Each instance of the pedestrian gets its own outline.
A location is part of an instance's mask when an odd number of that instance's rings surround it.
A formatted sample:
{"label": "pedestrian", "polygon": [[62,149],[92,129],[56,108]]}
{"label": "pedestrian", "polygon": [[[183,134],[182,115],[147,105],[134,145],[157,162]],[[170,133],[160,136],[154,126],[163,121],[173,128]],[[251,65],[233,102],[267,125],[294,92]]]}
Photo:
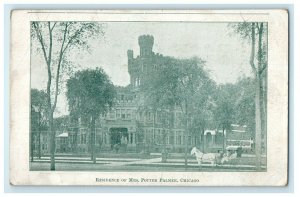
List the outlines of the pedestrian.
{"label": "pedestrian", "polygon": [[114,147],[116,151],[117,154],[118,152],[120,147],[119,143],[118,143],[114,145]]}

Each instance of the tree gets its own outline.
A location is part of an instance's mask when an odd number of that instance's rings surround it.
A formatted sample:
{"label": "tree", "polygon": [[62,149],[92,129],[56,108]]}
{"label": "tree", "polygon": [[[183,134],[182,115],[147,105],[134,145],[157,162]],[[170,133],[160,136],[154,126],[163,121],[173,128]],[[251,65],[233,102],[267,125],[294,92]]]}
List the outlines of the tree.
{"label": "tree", "polygon": [[[215,125],[217,129],[223,129],[223,136],[225,136],[225,130],[231,130],[231,124],[247,125],[248,131],[253,131],[255,128],[255,105],[254,101],[255,99],[254,82],[253,78],[247,77],[249,78],[240,78],[236,83],[232,83],[222,84],[218,85],[217,93],[214,95],[214,99],[216,106],[214,109],[214,119],[217,124]],[[225,147],[225,141],[223,141],[223,152]]]}
{"label": "tree", "polygon": [[202,82],[206,84],[201,86],[201,87],[196,93],[193,98],[194,98],[192,102],[193,106],[191,109],[191,121],[190,128],[193,133],[192,134],[197,138],[198,138],[200,133],[201,139],[200,143],[202,151],[205,152],[205,148],[204,133],[206,129],[211,129],[216,127],[214,119],[214,113],[216,106],[214,95],[216,91],[216,85],[214,81],[208,78],[204,78]]}
{"label": "tree", "polygon": [[236,102],[234,108],[235,114],[234,112],[234,117],[235,123],[239,124],[240,125],[247,125],[247,130],[252,132],[251,135],[253,138],[255,134],[253,132],[255,129],[255,82],[253,78],[247,77],[249,78],[242,78],[235,84],[237,91],[236,89],[236,94],[234,97],[236,98]]}
{"label": "tree", "polygon": [[31,159],[33,162],[33,146],[34,132],[38,133],[37,137],[38,143],[38,156],[40,159],[41,155],[41,140],[40,142],[41,135],[41,131],[47,129],[47,113],[46,98],[46,94],[43,90],[31,89],[31,145],[30,143],[31,151]]}
{"label": "tree", "polygon": [[266,84],[266,79],[267,57],[267,24],[260,22],[245,22],[241,23],[237,23],[231,25],[235,32],[250,43],[251,47],[251,51],[249,61],[255,80],[255,123],[255,141],[256,163],[256,167],[259,171],[261,167],[261,155],[262,151],[261,147],[262,133],[262,128],[266,134],[266,93],[265,95],[266,86],[262,84]]}
{"label": "tree", "polygon": [[61,78],[62,72],[64,70],[70,69],[71,57],[70,52],[74,52],[74,49],[79,49],[87,51],[89,50],[89,40],[95,36],[103,35],[102,27],[101,24],[89,22],[52,22],[31,22],[31,27],[32,45],[42,56],[45,62],[47,69],[47,74],[48,76],[46,93],[47,95],[47,101],[49,128],[51,135],[50,143],[51,161],[50,169],[55,171],[55,132],[53,128],[53,116],[56,108],[59,91],[59,86]]}
{"label": "tree", "polygon": [[202,91],[209,87],[211,81],[207,73],[204,69],[205,62],[196,57],[190,59],[181,61],[181,65],[179,65],[180,73],[178,80],[180,89],[178,92],[180,93],[181,101],[180,105],[182,110],[185,114],[185,125],[186,129],[185,145],[186,143],[185,152],[185,165],[187,168],[188,152],[188,138],[190,134],[190,127],[191,117],[195,116],[193,115],[195,107],[195,103],[197,103],[198,96],[204,92]]}
{"label": "tree", "polygon": [[144,89],[147,95],[146,98],[148,98],[148,103],[155,109],[165,109],[170,112],[170,118],[171,122],[170,125],[174,125],[172,116],[174,109],[179,107],[184,114],[185,129],[185,166],[187,166],[188,146],[188,139],[190,127],[189,122],[190,121],[194,106],[194,101],[198,98],[194,98],[196,94],[202,91],[203,87],[206,86],[209,81],[208,73],[204,69],[204,61],[196,57],[188,59],[177,59],[169,57],[166,57],[164,61],[160,67],[153,71],[153,74],[148,79],[145,75],[146,82],[143,89]]}
{"label": "tree", "polygon": [[162,129],[163,131],[161,140],[162,144],[162,161],[165,162],[166,160],[165,155],[166,157],[166,140],[165,136],[168,129],[171,130],[174,124],[168,122],[171,120],[171,116],[174,112],[175,106],[179,104],[180,100],[178,92],[178,68],[179,68],[177,59],[169,57],[166,57],[160,67],[152,71],[151,75],[145,75],[144,80],[145,82],[141,84],[143,92],[145,98],[145,104],[149,107],[148,111],[152,111],[153,115],[153,127],[155,133],[155,120],[157,120],[156,114],[159,109],[158,113],[165,114],[165,115],[160,116],[163,128]]}
{"label": "tree", "polygon": [[228,130],[227,131],[231,129],[231,124],[234,123],[234,117],[235,112],[234,108],[236,104],[237,94],[237,89],[235,85],[233,84],[222,84],[218,86],[218,93],[215,99],[216,103],[216,107],[214,112],[215,120],[217,124],[216,126],[217,130],[222,129],[223,133],[223,153],[225,150],[225,130]]}
{"label": "tree", "polygon": [[114,86],[105,72],[102,69],[98,68],[94,70],[89,69],[81,71],[79,71],[72,77],[67,81],[67,97],[69,105],[70,116],[81,117],[85,117],[89,121],[90,135],[91,154],[91,158],[94,163],[96,162],[95,151],[95,124],[97,120],[101,114],[106,114],[113,105],[114,99],[116,95]]}

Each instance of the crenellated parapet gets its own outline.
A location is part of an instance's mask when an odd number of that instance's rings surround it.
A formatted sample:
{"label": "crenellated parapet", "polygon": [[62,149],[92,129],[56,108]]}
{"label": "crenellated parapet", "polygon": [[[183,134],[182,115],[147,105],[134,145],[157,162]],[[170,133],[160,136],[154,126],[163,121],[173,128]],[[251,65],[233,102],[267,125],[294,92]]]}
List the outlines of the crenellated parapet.
{"label": "crenellated parapet", "polygon": [[141,35],[140,37],[139,35],[138,41],[140,48],[140,57],[148,57],[152,56],[153,52],[152,52],[154,41],[154,37],[151,35]]}

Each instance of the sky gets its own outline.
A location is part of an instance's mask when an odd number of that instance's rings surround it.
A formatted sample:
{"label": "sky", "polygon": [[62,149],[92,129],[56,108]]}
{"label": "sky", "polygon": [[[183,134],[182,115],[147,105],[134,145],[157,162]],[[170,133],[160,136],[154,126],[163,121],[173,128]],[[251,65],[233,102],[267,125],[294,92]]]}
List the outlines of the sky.
{"label": "sky", "polygon": [[[154,42],[153,51],[167,56],[172,56],[176,58],[187,58],[196,56],[206,61],[205,69],[210,73],[211,78],[215,80],[218,84],[225,83],[233,83],[240,77],[252,75],[249,63],[250,51],[250,45],[241,39],[230,30],[227,23],[165,22],[109,22],[104,24],[104,29],[105,35],[89,40],[91,53],[75,51],[69,57],[76,66],[76,70],[100,67],[107,73],[115,85],[124,86],[128,85],[130,80],[127,68],[127,49],[133,49],[135,58],[139,54],[138,37],[141,35],[148,34],[154,36]],[[31,61],[31,88],[46,89],[47,79],[47,72],[45,62],[41,54],[36,52],[36,50],[32,50]],[[64,88],[58,98],[58,104],[55,116],[68,114],[68,109]],[[36,47],[35,42],[31,46]]]}

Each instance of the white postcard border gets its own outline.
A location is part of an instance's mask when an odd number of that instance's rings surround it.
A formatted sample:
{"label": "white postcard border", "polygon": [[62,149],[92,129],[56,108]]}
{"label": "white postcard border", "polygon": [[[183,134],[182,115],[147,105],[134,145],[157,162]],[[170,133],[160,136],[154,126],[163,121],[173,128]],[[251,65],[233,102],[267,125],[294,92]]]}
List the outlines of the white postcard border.
{"label": "white postcard border", "polygon": [[[14,185],[125,185],[144,186],[148,185],[171,186],[283,186],[287,184],[288,149],[288,15],[286,10],[195,10],[186,11],[182,10],[136,10],[118,11],[114,10],[90,11],[70,11],[46,11],[40,10],[24,11],[12,11],[11,20],[10,83],[10,183]],[[29,170],[29,122],[30,107],[29,103],[30,83],[30,21],[49,21],[57,21],[67,20],[78,21],[184,21],[217,22],[258,21],[268,22],[269,56],[268,61],[268,113],[267,122],[268,126],[267,141],[267,172],[261,172],[81,172],[43,171],[37,172]],[[127,181],[111,182],[97,182],[95,178],[107,178],[122,179],[135,178],[139,179],[143,177],[151,179],[167,178],[167,179],[179,179],[179,182],[145,182],[131,183]],[[180,179],[198,179],[200,182],[180,182]]]}

